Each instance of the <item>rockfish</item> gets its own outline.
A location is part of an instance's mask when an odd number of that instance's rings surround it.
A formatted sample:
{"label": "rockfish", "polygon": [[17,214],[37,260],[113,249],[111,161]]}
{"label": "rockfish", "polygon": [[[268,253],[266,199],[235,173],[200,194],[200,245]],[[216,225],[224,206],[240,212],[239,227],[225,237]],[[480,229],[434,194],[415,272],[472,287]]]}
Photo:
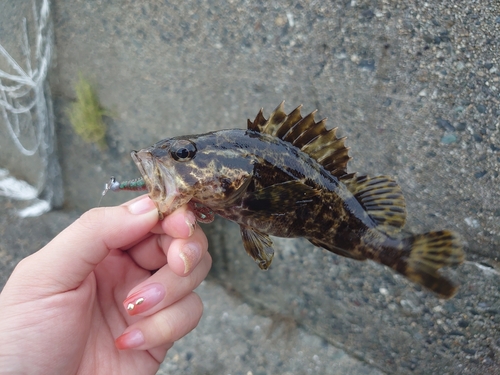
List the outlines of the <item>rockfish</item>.
{"label": "rockfish", "polygon": [[406,218],[405,203],[401,189],[390,176],[367,177],[347,172],[347,164],[350,159],[344,140],[336,136],[336,129],[326,130],[325,120],[316,122],[312,113],[302,118],[300,106],[287,115],[282,102],[267,120],[261,110],[253,121],[248,120],[247,129],[231,129],[165,139],[148,148],[132,152],[132,156],[143,178],[118,183],[113,178],[104,190],[148,190],[150,197],[157,206],[161,217],[169,214],[182,205],[188,203],[200,222],[211,222],[216,214],[239,224],[245,250],[258,264],[261,269],[269,269],[274,253],[270,236],[285,237],[304,237],[317,246],[342,256],[359,260],[370,259],[385,265],[445,298],[453,297],[458,287],[437,272],[443,266],[456,266],[463,262],[464,255],[459,237],[452,231],[444,230],[412,235],[401,235]]}

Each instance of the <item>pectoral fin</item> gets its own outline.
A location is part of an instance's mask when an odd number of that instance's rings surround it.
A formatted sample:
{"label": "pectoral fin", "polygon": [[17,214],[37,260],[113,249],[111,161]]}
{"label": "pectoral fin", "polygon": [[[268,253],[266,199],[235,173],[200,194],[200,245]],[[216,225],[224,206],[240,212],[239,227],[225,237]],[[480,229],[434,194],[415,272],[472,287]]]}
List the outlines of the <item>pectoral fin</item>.
{"label": "pectoral fin", "polygon": [[245,204],[249,210],[256,212],[271,214],[280,214],[295,211],[298,205],[307,204],[315,197],[320,195],[320,191],[306,184],[300,180],[286,181],[288,182],[279,183],[257,190],[250,194],[245,198]]}
{"label": "pectoral fin", "polygon": [[256,231],[251,228],[241,225],[240,228],[244,246],[246,251],[258,264],[261,269],[266,270],[268,269],[272,261],[274,254],[274,250],[272,247],[272,242],[269,236],[263,233]]}
{"label": "pectoral fin", "polygon": [[215,216],[214,212],[208,207],[200,203],[191,201],[188,204],[188,206],[192,212],[193,212],[196,217],[197,221],[204,223],[210,223],[214,220]]}
{"label": "pectoral fin", "polygon": [[226,205],[229,207],[236,204],[242,197],[244,195],[245,195],[251,182],[252,182],[252,177],[253,176],[249,175],[242,179],[241,179],[239,187],[234,191],[227,197]]}

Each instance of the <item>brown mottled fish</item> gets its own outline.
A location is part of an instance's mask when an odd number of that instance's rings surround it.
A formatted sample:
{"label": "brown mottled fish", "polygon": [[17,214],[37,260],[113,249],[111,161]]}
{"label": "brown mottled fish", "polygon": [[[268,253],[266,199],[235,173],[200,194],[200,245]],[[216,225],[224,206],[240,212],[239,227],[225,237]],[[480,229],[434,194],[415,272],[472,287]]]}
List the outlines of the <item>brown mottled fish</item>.
{"label": "brown mottled fish", "polygon": [[245,250],[258,264],[261,269],[269,269],[274,253],[269,235],[280,237],[304,237],[313,244],[340,255],[358,260],[371,259],[387,266],[437,293],[440,297],[449,298],[455,294],[457,287],[437,271],[444,266],[456,266],[463,262],[464,256],[459,237],[453,232],[445,230],[406,236],[400,234],[406,218],[405,203],[400,186],[389,176],[368,177],[347,173],[348,151],[342,138],[336,138],[336,129],[326,130],[325,120],[314,122],[314,112],[302,118],[299,107],[287,115],[282,102],[267,120],[261,110],[253,122],[248,120],[248,129],[232,129],[165,139],[150,147],[131,154],[143,178],[119,183],[113,179],[104,190],[147,189],[161,216],[168,215],[180,206],[188,203],[201,222],[211,222],[215,213],[239,224]]}

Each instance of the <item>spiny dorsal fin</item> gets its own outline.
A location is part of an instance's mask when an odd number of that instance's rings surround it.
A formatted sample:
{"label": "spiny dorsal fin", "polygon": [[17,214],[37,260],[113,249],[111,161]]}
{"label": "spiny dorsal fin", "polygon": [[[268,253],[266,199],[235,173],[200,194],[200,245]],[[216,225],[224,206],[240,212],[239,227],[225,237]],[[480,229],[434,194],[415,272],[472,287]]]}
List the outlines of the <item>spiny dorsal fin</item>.
{"label": "spiny dorsal fin", "polygon": [[302,106],[300,106],[287,115],[284,111],[284,102],[283,100],[266,121],[261,109],[253,122],[248,119],[248,129],[251,130],[277,137],[297,147],[316,160],[333,175],[337,177],[346,176],[347,164],[350,159],[348,155],[348,149],[344,144],[345,138],[337,138],[336,135],[337,128],[327,130],[325,126],[326,118],[316,123],[314,117],[316,111],[314,111],[303,118],[300,112]]}
{"label": "spiny dorsal fin", "polygon": [[400,231],[404,225],[406,220],[406,207],[404,198],[401,190],[397,183],[390,177],[386,176],[379,176],[371,178],[366,176],[356,176],[348,179],[344,178],[341,179],[348,189],[362,205],[370,216],[378,225],[380,230],[389,234],[394,234]]}

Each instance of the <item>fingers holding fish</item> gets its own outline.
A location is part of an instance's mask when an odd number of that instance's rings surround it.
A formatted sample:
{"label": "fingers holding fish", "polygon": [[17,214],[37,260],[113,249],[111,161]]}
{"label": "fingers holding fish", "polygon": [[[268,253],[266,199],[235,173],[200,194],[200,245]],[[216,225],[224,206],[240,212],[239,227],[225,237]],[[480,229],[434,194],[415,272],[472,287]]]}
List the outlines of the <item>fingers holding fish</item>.
{"label": "fingers holding fish", "polygon": [[191,236],[195,232],[196,226],[196,218],[193,212],[189,210],[185,204],[176,210],[171,214],[167,216],[160,222],[161,228],[166,234],[176,238],[187,238]]}
{"label": "fingers holding fish", "polygon": [[172,213],[167,216],[162,220],[159,221],[151,231],[152,233],[159,234],[167,234],[173,237],[180,238],[186,238],[192,235],[196,227],[196,217],[192,211],[185,205],[180,207]]}
{"label": "fingers holding fish", "polygon": [[173,238],[172,236],[164,234],[155,234],[145,239],[128,250],[129,254],[136,263],[141,267],[151,271],[159,269],[167,264],[174,273],[180,276],[186,276],[190,274],[207,252],[208,246],[208,241],[201,228],[197,227],[192,235],[188,238]]}
{"label": "fingers holding fish", "polygon": [[[193,234],[196,227],[197,216],[185,205],[183,205],[162,220],[157,223],[151,231],[152,233],[161,234],[165,233],[173,237],[180,238],[187,238]],[[141,195],[121,205],[125,206],[129,206],[136,202],[144,199],[147,195]]]}

